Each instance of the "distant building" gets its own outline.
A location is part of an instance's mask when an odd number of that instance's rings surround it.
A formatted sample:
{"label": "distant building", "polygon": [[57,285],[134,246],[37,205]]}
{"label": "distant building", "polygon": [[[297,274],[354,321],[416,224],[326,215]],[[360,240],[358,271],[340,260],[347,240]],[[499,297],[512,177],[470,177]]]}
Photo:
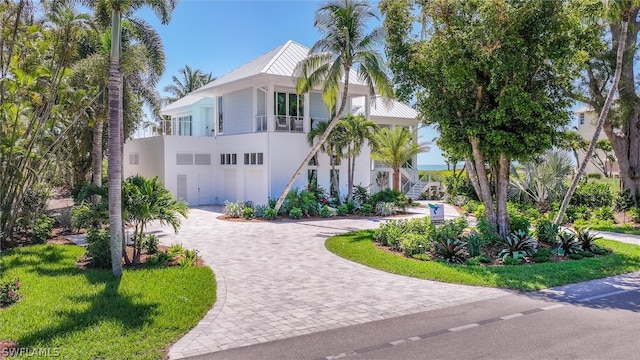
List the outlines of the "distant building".
{"label": "distant building", "polygon": [[[575,111],[575,113],[578,120],[577,130],[579,134],[583,136],[583,138],[589,142],[591,141],[595,132],[598,118],[598,115],[591,105],[586,105]],[[607,171],[611,173],[614,177],[619,177],[619,167],[617,162],[611,163],[607,161],[606,166]],[[591,161],[589,161],[586,168],[586,174],[597,173],[604,175]],[[581,164],[584,161],[585,151],[579,151],[578,153]],[[607,135],[602,130],[599,135],[598,139],[607,139]],[[601,150],[597,150],[600,154],[601,159],[606,159],[605,158]]]}
{"label": "distant building", "polygon": [[[330,114],[324,103],[319,89],[298,96],[292,75],[296,65],[307,56],[309,49],[290,40],[277,48],[226,74],[188,95],[164,107],[160,112],[170,119],[162,123],[155,136],[127,141],[124,148],[124,175],[157,176],[176,197],[184,199],[191,205],[220,204],[226,201],[251,201],[256,204],[266,204],[269,197],[278,197],[294,172],[310,150],[306,135],[318,122],[330,120]],[[345,113],[363,114],[382,127],[404,126],[410,129],[417,139],[417,112],[406,104],[395,101],[389,107],[379,98],[371,98],[367,87],[353,70],[350,77],[349,97]],[[347,193],[347,160],[337,164],[338,184],[331,183],[331,158],[320,152],[303,170],[293,186],[304,188],[313,179],[327,190],[338,185],[343,196]],[[371,186],[371,191],[392,186],[391,168],[371,160],[369,147],[365,146],[356,162],[354,185]],[[418,181],[417,155],[401,171],[401,187],[406,193]]]}

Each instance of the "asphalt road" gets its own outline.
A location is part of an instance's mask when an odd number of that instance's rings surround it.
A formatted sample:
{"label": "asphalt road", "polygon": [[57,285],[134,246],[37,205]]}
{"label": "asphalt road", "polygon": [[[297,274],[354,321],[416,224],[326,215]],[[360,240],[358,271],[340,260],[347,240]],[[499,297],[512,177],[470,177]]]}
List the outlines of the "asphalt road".
{"label": "asphalt road", "polygon": [[624,276],[565,286],[540,292],[516,294],[509,296],[353,326],[199,356],[189,359],[335,359],[339,358],[348,359],[640,359],[640,272]]}

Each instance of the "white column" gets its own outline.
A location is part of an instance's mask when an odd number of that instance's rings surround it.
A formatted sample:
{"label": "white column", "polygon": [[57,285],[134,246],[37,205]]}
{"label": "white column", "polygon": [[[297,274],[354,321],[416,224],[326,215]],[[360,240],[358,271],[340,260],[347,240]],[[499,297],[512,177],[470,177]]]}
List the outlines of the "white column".
{"label": "white column", "polygon": [[365,95],[364,101],[365,111],[365,115],[368,120],[370,116],[370,107],[371,99],[370,95]]}
{"label": "white column", "polygon": [[252,104],[253,104],[252,108],[253,126],[252,132],[256,132],[257,130],[257,99],[258,93],[259,91],[257,87],[253,87],[252,89],[253,99]]}
{"label": "white column", "polygon": [[304,109],[303,122],[303,132],[305,133],[309,133],[311,129],[310,110],[310,93],[305,93],[304,96],[304,101],[303,105]]}
{"label": "white column", "polygon": [[274,106],[274,95],[275,89],[273,84],[269,84],[267,87],[267,96],[266,100],[267,102],[266,106],[267,118],[267,131],[271,132],[275,131],[275,119],[274,115],[275,111]]}

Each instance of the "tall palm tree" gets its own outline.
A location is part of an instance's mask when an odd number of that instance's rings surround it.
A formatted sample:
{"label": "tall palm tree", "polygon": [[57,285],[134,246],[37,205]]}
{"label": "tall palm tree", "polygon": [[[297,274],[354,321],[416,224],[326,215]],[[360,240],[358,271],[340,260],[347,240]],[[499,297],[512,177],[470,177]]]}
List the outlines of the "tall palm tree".
{"label": "tall palm tree", "polygon": [[[324,144],[320,146],[319,150],[326,153],[331,160],[330,162],[332,179],[330,180],[335,187],[336,198],[340,201],[338,178],[336,169],[336,165],[339,164],[343,156],[343,150],[345,143],[345,134],[344,128],[339,125],[338,126],[327,139]],[[326,131],[329,126],[329,122],[321,121],[307,134],[307,140],[310,146],[312,146],[317,138],[320,138]]]}
{"label": "tall palm tree", "polygon": [[[145,31],[151,28],[146,22],[132,16],[135,11],[143,7],[149,7],[159,18],[162,24],[168,24],[172,12],[176,4],[176,0],[84,0],[96,10],[96,17],[104,21],[110,17],[111,23],[111,46],[108,85],[108,112],[109,130],[108,159],[109,205],[110,235],[110,245],[112,261],[112,270],[114,277],[122,276],[123,225],[122,214],[122,149],[124,133],[122,121],[123,117],[123,80],[120,66],[122,31],[122,20],[123,16],[128,18],[138,31]],[[158,59],[158,64],[164,71],[164,59]],[[158,81],[151,77],[148,81]]]}
{"label": "tall palm tree", "polygon": [[348,164],[348,186],[347,201],[350,201],[353,189],[355,169],[355,163],[357,156],[359,156],[362,150],[362,146],[367,142],[370,144],[374,144],[374,133],[379,127],[372,121],[368,120],[362,115],[355,116],[349,113],[344,119],[340,120],[340,124],[344,129],[347,143],[346,144],[346,155]]}
{"label": "tall palm tree", "polygon": [[[384,97],[392,97],[393,90],[386,73],[386,68],[377,47],[383,44],[384,38],[382,29],[377,28],[366,34],[366,26],[369,19],[378,18],[369,2],[358,0],[331,0],[317,10],[314,25],[320,32],[323,37],[313,45],[306,59],[302,60],[296,67],[297,93],[305,93],[319,86],[322,88],[323,99],[331,111],[333,117],[326,130],[301,163],[285,187],[275,206],[278,211],[299,174],[326,141],[344,111],[348,96],[350,75],[352,70],[356,70],[359,78],[367,85],[371,96],[377,92]],[[341,100],[336,112],[337,95],[341,95]],[[339,84],[343,81],[341,93]]]}
{"label": "tall palm tree", "polygon": [[387,165],[393,169],[393,190],[400,191],[400,168],[415,155],[429,150],[428,146],[424,143],[418,143],[414,141],[412,133],[406,128],[398,126],[392,128],[385,128],[375,133],[374,138],[376,146],[374,150],[371,154],[371,158]]}
{"label": "tall palm tree", "polygon": [[163,88],[163,91],[171,93],[173,95],[165,98],[165,102],[169,103],[177,100],[187,95],[198,88],[207,84],[215,79],[211,73],[205,73],[199,69],[194,70],[188,65],[186,65],[178,70],[179,77],[172,75],[172,84],[168,85]]}

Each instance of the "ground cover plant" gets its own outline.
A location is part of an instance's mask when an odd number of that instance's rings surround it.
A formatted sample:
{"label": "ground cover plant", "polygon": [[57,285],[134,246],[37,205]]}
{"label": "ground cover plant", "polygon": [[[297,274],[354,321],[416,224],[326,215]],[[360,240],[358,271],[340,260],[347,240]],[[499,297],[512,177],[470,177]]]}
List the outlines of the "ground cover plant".
{"label": "ground cover plant", "polygon": [[[335,236],[328,239],[325,244],[328,250],[347,259],[378,269],[392,273],[424,279],[454,283],[515,289],[529,291],[616,275],[640,270],[640,246],[605,240],[594,241],[598,246],[608,249],[610,253],[604,256],[585,258],[578,261],[570,260],[557,263],[549,262],[542,262],[524,266],[481,266],[478,257],[473,265],[452,265],[444,261],[424,261],[424,256],[419,259],[409,258],[399,253],[389,251],[374,245],[374,230],[363,230]],[[548,260],[550,252],[547,248],[537,251],[547,253]]]}
{"label": "ground cover plant", "polygon": [[92,269],[82,270],[76,266],[76,260],[85,251],[80,247],[65,245],[38,245],[11,249],[0,254],[0,266],[3,270],[0,281],[20,278],[21,299],[16,303],[0,310],[0,342],[13,341],[16,347],[57,349],[61,358],[148,359],[163,359],[167,348],[197,323],[211,307],[215,299],[215,280],[209,267],[153,267],[149,266],[126,270],[120,278],[114,278],[109,270]]}

